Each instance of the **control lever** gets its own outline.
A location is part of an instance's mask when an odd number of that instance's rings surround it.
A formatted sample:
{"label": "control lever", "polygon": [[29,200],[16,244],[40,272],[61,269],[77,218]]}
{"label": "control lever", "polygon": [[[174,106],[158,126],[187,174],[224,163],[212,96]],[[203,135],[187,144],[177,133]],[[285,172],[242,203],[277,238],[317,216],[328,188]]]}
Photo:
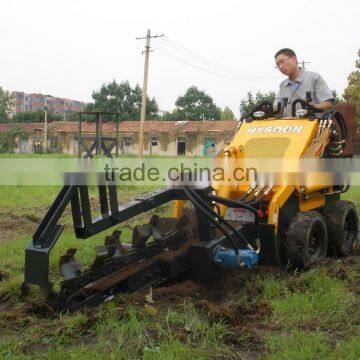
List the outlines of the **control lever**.
{"label": "control lever", "polygon": [[306,94],[306,101],[307,103],[311,103],[312,101],[311,91],[307,91]]}
{"label": "control lever", "polygon": [[284,97],[283,100],[283,117],[285,117],[286,113],[286,107],[288,103],[289,99],[286,97]]}

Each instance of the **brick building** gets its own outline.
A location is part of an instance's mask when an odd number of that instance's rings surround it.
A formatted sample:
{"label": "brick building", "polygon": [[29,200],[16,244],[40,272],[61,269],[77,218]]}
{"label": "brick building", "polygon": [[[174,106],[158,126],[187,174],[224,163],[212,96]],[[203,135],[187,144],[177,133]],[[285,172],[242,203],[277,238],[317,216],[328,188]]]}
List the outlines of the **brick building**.
{"label": "brick building", "polygon": [[85,103],[79,101],[62,98],[55,97],[50,95],[36,94],[29,94],[22,92],[14,91],[16,92],[12,92],[13,100],[13,106],[12,113],[14,114],[25,111],[33,111],[43,109],[46,107],[51,111],[61,114],[65,114],[71,112],[83,111],[84,109]]}
{"label": "brick building", "polygon": [[[231,139],[235,132],[238,124],[236,121],[145,121],[144,154],[172,156],[176,155],[195,156],[210,155],[221,149],[227,141]],[[53,152],[72,155],[76,155],[78,150],[77,136],[78,126],[77,122],[53,122],[48,125],[48,149]],[[31,153],[39,149],[39,141],[43,143],[44,123],[34,123],[32,124],[0,124],[0,132],[5,132],[10,128],[16,126],[24,128],[25,134],[18,137],[15,142],[14,153]],[[121,121],[119,131],[120,149],[121,153],[137,155],[139,147],[139,121]],[[84,123],[82,125],[82,138],[90,144],[95,136],[95,123]],[[103,123],[103,137],[115,137],[115,123]]]}

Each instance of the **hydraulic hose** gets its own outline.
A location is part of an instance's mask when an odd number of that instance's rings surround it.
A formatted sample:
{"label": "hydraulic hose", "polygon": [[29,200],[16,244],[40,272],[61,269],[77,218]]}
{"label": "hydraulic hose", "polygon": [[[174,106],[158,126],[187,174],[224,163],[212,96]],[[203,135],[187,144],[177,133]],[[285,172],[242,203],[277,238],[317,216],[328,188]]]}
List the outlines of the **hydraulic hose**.
{"label": "hydraulic hose", "polygon": [[247,247],[252,247],[249,243],[241,233],[237,231],[234,227],[223,218],[219,215],[216,214],[209,204],[197,193],[195,189],[189,188],[189,190],[192,194],[197,200],[199,202],[210,212],[215,215],[216,215],[220,222],[222,223],[232,230],[242,242],[244,242]]}
{"label": "hydraulic hose", "polygon": [[342,139],[345,140],[349,139],[348,138],[348,129],[347,125],[343,116],[339,111],[335,110],[331,110],[323,114],[323,119],[330,119],[334,120],[338,123],[340,130]]}
{"label": "hydraulic hose", "polygon": [[186,186],[187,189],[197,201],[197,202],[201,203],[203,207],[204,207],[210,212],[212,216],[214,216],[218,218],[220,222],[226,226],[235,233],[238,238],[245,244],[245,246],[252,249],[252,247],[248,241],[246,239],[243,234],[242,234],[229,223],[219,215],[215,213],[213,209],[210,206],[194,189],[187,187]]}
{"label": "hydraulic hose", "polygon": [[299,102],[301,104],[302,108],[310,111],[314,113],[321,113],[324,111],[321,109],[319,109],[308,103],[305,100],[301,99],[296,99],[292,104],[292,117],[295,117],[296,115],[296,106]]}
{"label": "hydraulic hose", "polygon": [[[239,250],[237,245],[231,237],[229,233],[220,225],[222,224],[217,223],[214,216],[210,215],[198,201],[193,197],[191,193],[187,187],[185,187],[184,190],[188,198],[197,210],[201,212],[205,217],[219,229],[228,240],[233,248],[236,255],[238,256],[239,254]],[[216,217],[218,217],[217,214]]]}
{"label": "hydraulic hose", "polygon": [[235,200],[223,198],[216,195],[209,194],[207,197],[208,197],[208,199],[219,203],[229,207],[244,208],[250,211],[254,214],[255,218],[255,222],[256,230],[256,232],[258,228],[259,218],[258,211],[254,208],[248,204],[242,202],[238,200]]}

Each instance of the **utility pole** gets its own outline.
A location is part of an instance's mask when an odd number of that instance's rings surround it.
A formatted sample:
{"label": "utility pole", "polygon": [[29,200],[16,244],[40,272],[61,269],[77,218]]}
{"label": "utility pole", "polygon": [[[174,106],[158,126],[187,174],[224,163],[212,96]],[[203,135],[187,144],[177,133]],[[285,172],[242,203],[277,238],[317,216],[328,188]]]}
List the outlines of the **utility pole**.
{"label": "utility pole", "polygon": [[305,70],[305,64],[310,64],[311,62],[303,60],[302,59],[301,65],[302,63],[302,69]]}
{"label": "utility pole", "polygon": [[44,109],[44,152],[47,153],[47,113],[48,109],[46,106]]}
{"label": "utility pole", "polygon": [[144,72],[143,83],[142,95],[141,116],[140,120],[139,139],[139,150],[138,154],[140,158],[143,158],[144,138],[144,126],[146,111],[147,88],[148,78],[149,57],[150,49],[150,39],[153,38],[162,37],[165,35],[159,35],[151,36],[151,32],[148,28],[146,37],[140,37],[135,39],[137,40],[146,39],[146,43],[144,52],[145,54]]}

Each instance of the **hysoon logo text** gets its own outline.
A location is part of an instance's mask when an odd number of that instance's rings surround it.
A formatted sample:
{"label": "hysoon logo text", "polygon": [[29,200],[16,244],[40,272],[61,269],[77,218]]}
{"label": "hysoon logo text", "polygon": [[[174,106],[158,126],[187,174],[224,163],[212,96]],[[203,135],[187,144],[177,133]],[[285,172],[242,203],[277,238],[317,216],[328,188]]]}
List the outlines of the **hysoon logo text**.
{"label": "hysoon logo text", "polygon": [[247,130],[247,134],[252,134],[271,133],[299,133],[303,130],[303,126],[264,126],[262,127],[252,127]]}

